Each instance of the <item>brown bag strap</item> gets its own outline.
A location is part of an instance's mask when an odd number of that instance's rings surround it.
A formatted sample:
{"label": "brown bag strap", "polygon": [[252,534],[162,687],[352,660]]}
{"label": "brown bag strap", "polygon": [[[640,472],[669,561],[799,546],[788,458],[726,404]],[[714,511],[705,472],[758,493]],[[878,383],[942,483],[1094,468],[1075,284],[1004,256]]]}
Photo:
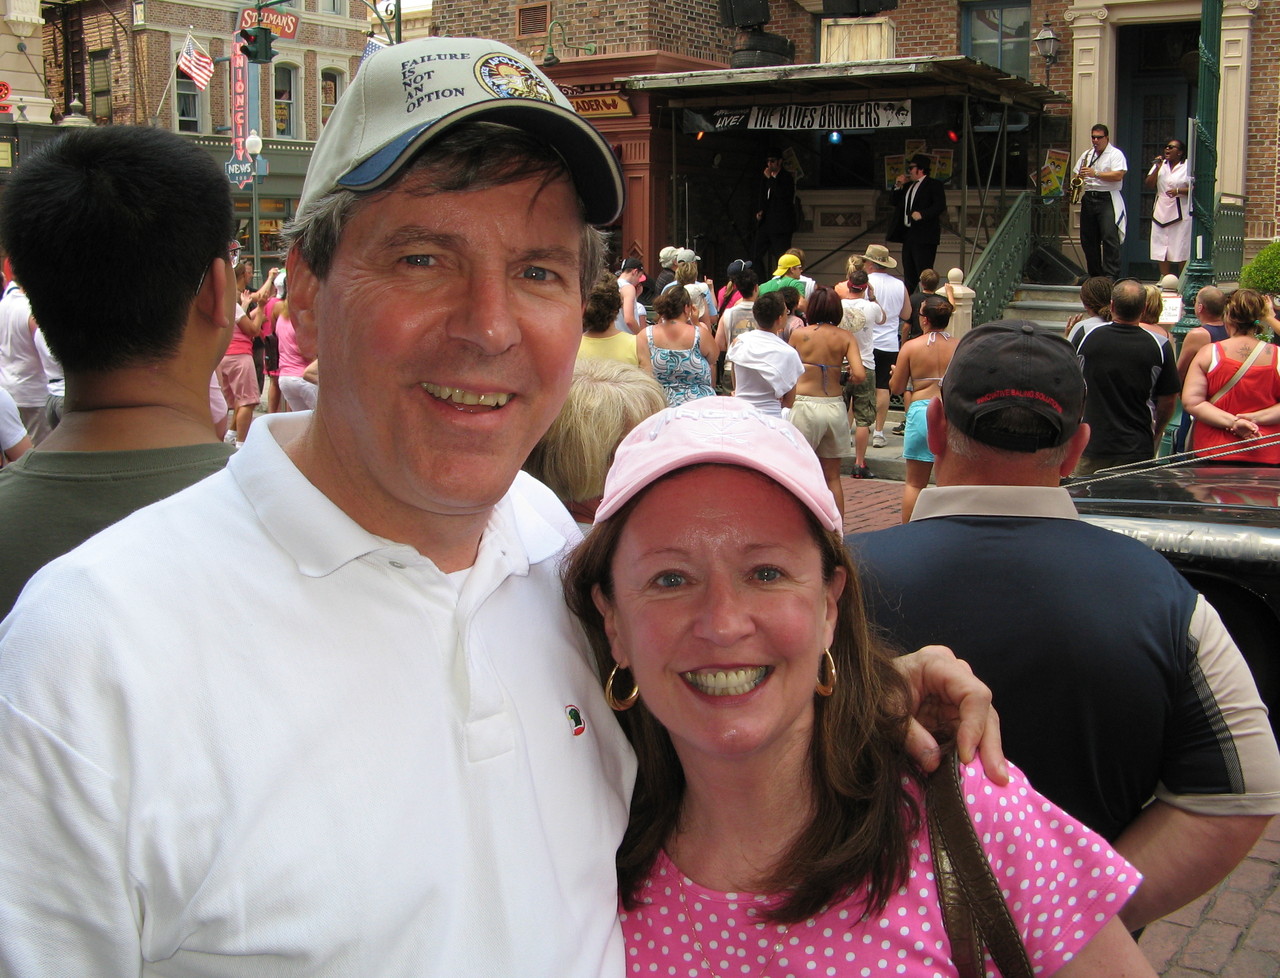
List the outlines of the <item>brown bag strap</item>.
{"label": "brown bag strap", "polygon": [[945,928],[951,943],[952,958],[961,978],[982,978],[984,946],[990,953],[1003,978],[1031,978],[1032,972],[1020,935],[1002,895],[999,885],[982,849],[964,801],[958,759],[953,749],[945,755],[937,771],[930,776],[926,793],[926,809],[934,870]]}
{"label": "brown bag strap", "polygon": [[1207,399],[1209,403],[1214,404],[1233,388],[1255,362],[1267,344],[1260,339],[1255,345],[1252,351],[1229,380],[1211,397]]}

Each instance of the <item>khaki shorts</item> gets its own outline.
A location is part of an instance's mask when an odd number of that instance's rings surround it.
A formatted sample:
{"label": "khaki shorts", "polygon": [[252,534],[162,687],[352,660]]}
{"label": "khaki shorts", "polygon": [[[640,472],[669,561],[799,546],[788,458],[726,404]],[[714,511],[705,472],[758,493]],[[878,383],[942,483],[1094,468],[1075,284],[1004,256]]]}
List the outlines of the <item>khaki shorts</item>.
{"label": "khaki shorts", "polygon": [[797,395],[791,410],[790,420],[801,432],[820,458],[844,458],[854,454],[843,397],[818,397]]}

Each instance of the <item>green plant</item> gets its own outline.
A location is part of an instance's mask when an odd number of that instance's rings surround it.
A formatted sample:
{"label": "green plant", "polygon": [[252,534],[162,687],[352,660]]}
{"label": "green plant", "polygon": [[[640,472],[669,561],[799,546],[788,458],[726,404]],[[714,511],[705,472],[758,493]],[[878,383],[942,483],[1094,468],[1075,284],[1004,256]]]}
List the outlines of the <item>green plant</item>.
{"label": "green plant", "polygon": [[1247,264],[1241,273],[1240,282],[1241,287],[1253,289],[1268,295],[1280,294],[1280,241],[1275,241],[1263,248],[1254,259]]}

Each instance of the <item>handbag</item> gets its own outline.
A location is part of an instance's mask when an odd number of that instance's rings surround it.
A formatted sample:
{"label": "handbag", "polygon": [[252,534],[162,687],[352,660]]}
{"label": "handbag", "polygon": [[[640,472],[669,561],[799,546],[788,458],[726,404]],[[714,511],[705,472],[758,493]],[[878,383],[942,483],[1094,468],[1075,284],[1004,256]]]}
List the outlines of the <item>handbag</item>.
{"label": "handbag", "polygon": [[933,866],[945,929],[951,944],[951,957],[961,978],[982,978],[984,946],[1004,978],[1031,978],[1032,970],[1021,938],[990,865],[982,849],[964,801],[959,759],[953,748],[945,754],[937,770],[928,779],[925,803]]}
{"label": "handbag", "polygon": [[[1226,384],[1211,397],[1207,399],[1208,403],[1215,404],[1236,385],[1261,354],[1265,344],[1260,341]],[[1193,444],[1193,434],[1197,420],[1193,417],[1187,429],[1184,445],[1188,450],[1194,451]]]}

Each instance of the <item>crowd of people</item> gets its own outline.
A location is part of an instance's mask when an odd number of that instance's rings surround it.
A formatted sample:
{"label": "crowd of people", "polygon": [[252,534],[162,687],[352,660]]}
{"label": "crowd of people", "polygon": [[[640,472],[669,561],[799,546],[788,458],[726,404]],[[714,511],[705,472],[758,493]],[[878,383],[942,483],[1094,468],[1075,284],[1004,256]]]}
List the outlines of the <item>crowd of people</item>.
{"label": "crowd of people", "polygon": [[1173,450],[1219,463],[1280,464],[1280,370],[1276,345],[1262,337],[1280,335],[1280,321],[1273,298],[1243,287],[1228,294],[1213,285],[1198,290],[1193,309],[1199,325],[1188,331],[1179,350],[1168,327],[1179,320],[1182,302],[1171,276],[1156,286],[1129,279],[1095,277],[1084,280],[1080,294],[1084,312],[1068,322],[1067,337],[1078,352],[1091,395],[1085,412],[1093,433],[1075,474],[1087,476],[1103,469],[1145,462],[1155,457],[1180,400],[1183,415],[1174,433]]}
{"label": "crowd of people", "polygon": [[[1079,523],[1059,484],[1091,441],[1083,370],[1114,318],[1145,309],[1145,290],[1117,283],[1099,324],[1072,342],[1025,322],[985,323],[957,340],[947,329],[954,304],[925,268],[915,302],[885,245],[868,246],[834,288],[807,279],[800,250],[783,251],[765,283],[748,260],[733,262],[725,289],[698,277],[697,254],[671,246],[652,292],[638,256],[604,274],[604,227],[622,211],[623,173],[611,146],[523,54],[485,39],[425,37],[371,54],[334,109],[312,155],[283,271],[247,291],[225,173],[188,139],[150,127],[78,128],[20,162],[0,200],[0,239],[29,308],[0,318],[22,340],[43,334],[67,384],[56,428],[0,472],[7,614],[0,629],[0,970],[7,975],[332,976],[912,975],[1152,976],[1130,932],[1196,898],[1228,873],[1280,808],[1280,756],[1247,668],[1214,610],[1141,543]],[[838,461],[883,439],[890,395],[915,391],[905,428],[918,468],[902,535],[844,539]],[[1187,369],[1203,379],[1196,419],[1245,440],[1277,418],[1238,405],[1261,381],[1225,378],[1227,356],[1247,374],[1267,362],[1246,321],[1259,307],[1239,292],[1226,305],[1225,339],[1204,340]],[[405,105],[406,63],[449,76],[518,78],[541,99],[462,82]],[[295,411],[242,414],[257,386],[252,338],[267,325],[280,344],[263,371]],[[232,357],[225,377],[237,449],[212,424],[210,375]],[[959,927],[993,903],[1002,908],[996,927]],[[297,384],[322,358],[327,374],[316,391]],[[974,600],[973,582],[1006,588],[999,600]],[[34,426],[56,406],[47,393],[26,414]],[[1116,345],[1160,342],[1137,324]],[[84,270],[82,288],[65,288],[65,264]]]}

